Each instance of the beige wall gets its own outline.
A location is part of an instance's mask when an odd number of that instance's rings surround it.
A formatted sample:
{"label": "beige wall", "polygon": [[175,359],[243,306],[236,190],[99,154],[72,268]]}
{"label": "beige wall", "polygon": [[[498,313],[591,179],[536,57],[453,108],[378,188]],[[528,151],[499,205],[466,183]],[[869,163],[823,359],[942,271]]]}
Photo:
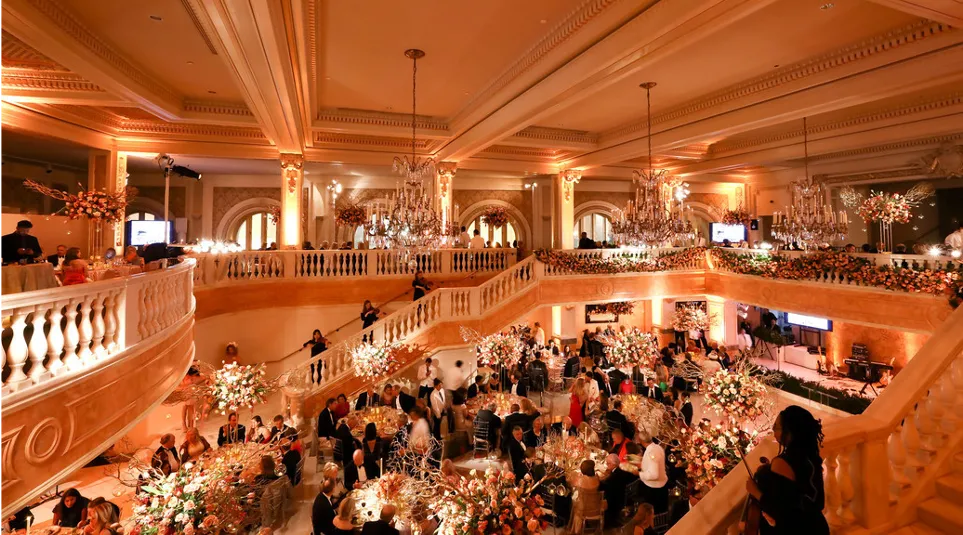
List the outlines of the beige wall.
{"label": "beige wall", "polygon": [[18,221],[26,219],[34,225],[31,231],[31,235],[36,236],[45,256],[53,254],[58,244],[63,244],[69,247],[80,247],[82,252],[86,257],[88,241],[87,234],[88,222],[83,219],[71,220],[63,216],[50,216],[15,214],[3,213],[2,218],[2,234],[6,235],[14,231]]}

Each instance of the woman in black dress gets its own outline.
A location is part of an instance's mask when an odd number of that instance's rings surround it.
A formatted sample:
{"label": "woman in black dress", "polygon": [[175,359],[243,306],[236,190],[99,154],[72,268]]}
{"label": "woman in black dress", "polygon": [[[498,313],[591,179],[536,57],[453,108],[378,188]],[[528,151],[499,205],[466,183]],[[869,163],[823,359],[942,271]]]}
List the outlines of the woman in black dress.
{"label": "woman in black dress", "polygon": [[384,447],[382,439],[378,435],[375,423],[370,422],[366,425],[362,445],[365,463],[369,463],[377,464],[379,460],[383,458],[384,454]]}
{"label": "woman in black dress", "polygon": [[[373,306],[370,300],[365,300],[363,306],[360,316],[363,323],[363,329],[366,329],[372,325],[377,320],[380,313],[380,309]],[[367,334],[362,339],[367,342]]]}
{"label": "woman in black dress", "polygon": [[755,479],[748,479],[747,490],[760,504],[763,515],[760,525],[760,532],[764,535],[829,535],[829,526],[822,512],[825,502],[822,462],[820,448],[823,437],[821,423],[806,410],[798,406],[789,406],[780,413],[773,426],[773,434],[780,446],[780,453],[769,465],[765,465],[758,470]]}
{"label": "woman in black dress", "polygon": [[[315,329],[312,335],[312,339],[304,343],[302,347],[311,347],[311,356],[314,357],[325,351],[326,351],[329,340],[325,338],[319,329]],[[311,362],[311,376],[313,382],[320,383],[321,381],[324,364],[323,360],[318,360],[317,373],[315,375],[315,363]]]}
{"label": "woman in black dress", "polygon": [[412,285],[414,289],[413,296],[414,301],[421,299],[424,295],[430,291],[431,283],[425,279],[422,272],[418,271],[415,275]]}

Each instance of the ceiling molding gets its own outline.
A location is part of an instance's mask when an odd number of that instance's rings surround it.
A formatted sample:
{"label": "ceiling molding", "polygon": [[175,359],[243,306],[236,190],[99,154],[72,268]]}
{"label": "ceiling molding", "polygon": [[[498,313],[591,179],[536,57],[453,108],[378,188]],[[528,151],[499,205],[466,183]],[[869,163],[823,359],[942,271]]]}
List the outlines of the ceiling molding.
{"label": "ceiling molding", "polygon": [[[351,134],[317,131],[313,133],[313,140],[315,144],[331,144],[364,147],[379,147],[390,148],[393,150],[402,150],[411,148],[411,140],[406,138],[375,136],[367,136]],[[423,152],[428,152],[429,148],[429,140],[421,138],[416,141],[416,150]]]}
{"label": "ceiling molding", "polygon": [[[402,113],[392,113],[368,110],[339,108],[319,110],[314,128],[325,130],[342,130],[353,125],[359,125],[365,127],[411,129],[411,115]],[[445,121],[436,117],[417,115],[415,122],[419,132],[432,133],[447,135],[449,128]]]}
{"label": "ceiling molding", "polygon": [[214,55],[218,55],[217,50],[208,32],[197,13],[195,12],[193,4],[188,0],[181,0],[181,3],[188,15],[198,33],[201,37],[210,52]]}
{"label": "ceiling molding", "polygon": [[956,0],[870,0],[876,3],[917,16],[945,23],[957,27],[963,27],[963,2]]}
{"label": "ceiling molding", "polygon": [[40,70],[67,71],[67,69],[24,43],[6,30],[2,30],[2,64],[4,68],[22,68],[34,70]]}
{"label": "ceiling molding", "polygon": [[516,144],[520,142],[532,142],[540,146],[548,145],[555,148],[563,148],[577,150],[589,150],[595,147],[597,143],[597,136],[591,132],[535,126],[530,126],[504,140],[504,144]]}
{"label": "ceiling molding", "polygon": [[2,86],[6,95],[8,89],[21,89],[41,92],[46,91],[96,93],[106,93],[103,89],[82,77],[69,71],[41,70],[3,67]]}
{"label": "ceiling molding", "polygon": [[253,118],[253,115],[246,105],[242,103],[210,102],[201,101],[184,101],[183,110],[189,113],[219,115]]}
{"label": "ceiling molding", "polygon": [[822,175],[822,182],[826,184],[835,185],[840,185],[857,182],[890,181],[894,179],[899,179],[920,178],[926,175],[925,171],[918,165],[895,169],[866,172],[831,174]]}
{"label": "ceiling molding", "polygon": [[938,146],[963,140],[963,132],[933,136],[859,148],[810,156],[809,161],[815,162],[845,158],[855,156],[860,156],[883,153],[888,153],[900,151],[915,150],[921,147],[932,146]]}

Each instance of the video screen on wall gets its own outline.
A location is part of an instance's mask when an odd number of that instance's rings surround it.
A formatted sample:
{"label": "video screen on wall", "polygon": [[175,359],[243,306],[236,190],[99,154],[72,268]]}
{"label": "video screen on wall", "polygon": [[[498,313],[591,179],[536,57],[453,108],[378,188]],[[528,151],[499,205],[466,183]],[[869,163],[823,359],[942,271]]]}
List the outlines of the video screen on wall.
{"label": "video screen on wall", "polygon": [[786,321],[790,324],[819,330],[828,331],[832,331],[832,322],[828,319],[809,316],[793,313],[786,313]]}
{"label": "video screen on wall", "polygon": [[137,246],[166,242],[165,228],[170,224],[164,221],[130,221],[130,245]]}
{"label": "video screen on wall", "polygon": [[737,224],[711,223],[710,231],[711,237],[711,241],[715,243],[722,243],[726,238],[731,242],[738,242],[746,239],[746,230],[745,225]]}

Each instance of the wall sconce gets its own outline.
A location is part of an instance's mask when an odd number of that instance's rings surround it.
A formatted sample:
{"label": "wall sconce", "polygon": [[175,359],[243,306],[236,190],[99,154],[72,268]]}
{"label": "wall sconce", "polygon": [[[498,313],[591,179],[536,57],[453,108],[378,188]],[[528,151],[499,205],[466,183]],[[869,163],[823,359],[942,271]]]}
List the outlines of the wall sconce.
{"label": "wall sconce", "polygon": [[325,188],[328,190],[330,197],[330,205],[333,210],[336,205],[337,197],[343,192],[343,187],[341,183],[334,179],[332,179],[331,183]]}

